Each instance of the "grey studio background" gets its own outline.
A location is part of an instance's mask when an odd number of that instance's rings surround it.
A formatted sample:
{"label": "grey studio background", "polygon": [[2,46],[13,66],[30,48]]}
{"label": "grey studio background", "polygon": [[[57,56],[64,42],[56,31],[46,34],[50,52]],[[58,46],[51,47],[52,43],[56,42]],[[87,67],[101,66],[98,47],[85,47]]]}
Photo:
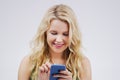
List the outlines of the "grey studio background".
{"label": "grey studio background", "polygon": [[120,58],[119,60],[120,54],[120,46],[119,48],[120,42],[120,1],[118,0],[0,0],[0,76],[1,80],[17,80],[18,70],[19,65],[23,57],[29,53],[30,51],[29,44],[33,37],[35,33],[36,32],[41,19],[48,8],[55,4],[60,4],[60,3],[69,5],[75,12],[76,13],[82,34],[82,40],[84,48],[83,50],[85,55],[90,59],[92,70],[92,80],[120,80]]}

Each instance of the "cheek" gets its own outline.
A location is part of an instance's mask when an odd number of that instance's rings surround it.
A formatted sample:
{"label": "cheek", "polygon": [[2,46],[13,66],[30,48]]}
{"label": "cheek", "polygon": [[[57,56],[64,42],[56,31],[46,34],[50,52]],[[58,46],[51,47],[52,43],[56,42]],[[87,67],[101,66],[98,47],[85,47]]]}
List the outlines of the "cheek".
{"label": "cheek", "polygon": [[54,37],[52,35],[48,34],[47,37],[47,42],[49,43],[53,41],[54,39]]}
{"label": "cheek", "polygon": [[67,46],[69,45],[69,38],[64,38],[64,41]]}
{"label": "cheek", "polygon": [[68,44],[69,40],[69,37],[64,37],[64,39]]}

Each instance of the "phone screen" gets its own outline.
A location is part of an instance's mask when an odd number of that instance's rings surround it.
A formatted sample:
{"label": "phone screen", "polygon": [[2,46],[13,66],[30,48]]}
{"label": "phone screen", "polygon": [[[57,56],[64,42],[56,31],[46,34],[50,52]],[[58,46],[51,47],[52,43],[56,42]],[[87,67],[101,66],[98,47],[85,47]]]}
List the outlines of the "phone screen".
{"label": "phone screen", "polygon": [[58,78],[57,77],[53,77],[54,74],[58,74],[60,72],[58,71],[65,70],[66,69],[65,65],[61,65],[55,64],[51,66],[50,73],[50,80],[58,80]]}

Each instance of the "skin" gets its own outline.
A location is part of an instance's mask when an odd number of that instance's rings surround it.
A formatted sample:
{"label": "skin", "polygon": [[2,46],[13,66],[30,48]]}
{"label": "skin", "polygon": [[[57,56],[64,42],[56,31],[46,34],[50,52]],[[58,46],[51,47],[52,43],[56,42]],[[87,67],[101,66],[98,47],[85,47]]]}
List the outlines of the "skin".
{"label": "skin", "polygon": [[[49,29],[46,34],[47,34],[47,41],[49,48],[49,52],[51,53],[49,53],[51,57],[53,62],[57,64],[65,64],[65,61],[63,57],[63,52],[68,46],[69,32],[69,28],[67,23],[56,19],[51,21],[51,26],[50,24]],[[45,78],[45,80],[47,80],[49,79],[49,75],[48,77],[50,69],[50,65],[49,63],[45,63],[47,64],[43,64],[40,68],[40,73],[41,77],[40,76],[40,80],[44,80],[43,78]],[[59,80],[72,80],[72,74],[67,70],[59,72],[62,74],[54,75],[54,77],[59,77]],[[41,75],[42,74],[47,74],[44,76],[45,75]],[[47,65],[49,64],[49,66]]]}
{"label": "skin", "polygon": [[[47,41],[49,48],[49,50],[50,54],[49,52],[52,62],[53,60],[53,63],[60,64],[64,64],[65,66],[65,61],[63,57],[63,52],[68,46],[69,32],[69,28],[67,23],[59,20],[52,20],[48,30],[46,33],[47,37]],[[18,80],[29,80],[30,75],[33,68],[33,66],[29,60],[29,56],[31,55],[29,55],[25,57],[22,61],[19,68],[18,75]],[[46,63],[39,67],[39,72],[38,76],[40,80],[49,80],[49,77],[51,65],[52,63],[48,62],[46,62]],[[91,72],[90,63],[87,57],[85,57],[85,59],[84,57],[82,61],[82,65],[84,68],[84,73],[80,76],[81,78],[81,80],[91,80]],[[60,74],[52,75],[55,77],[59,77],[59,80],[72,80],[72,73],[70,72],[66,69],[65,71],[60,71]]]}
{"label": "skin", "polygon": [[60,55],[61,56],[62,55],[64,50],[68,47],[68,44],[69,32],[67,23],[59,20],[52,20],[51,23],[49,30],[47,32],[47,42],[49,46],[49,50],[51,55],[54,56],[54,54]]}

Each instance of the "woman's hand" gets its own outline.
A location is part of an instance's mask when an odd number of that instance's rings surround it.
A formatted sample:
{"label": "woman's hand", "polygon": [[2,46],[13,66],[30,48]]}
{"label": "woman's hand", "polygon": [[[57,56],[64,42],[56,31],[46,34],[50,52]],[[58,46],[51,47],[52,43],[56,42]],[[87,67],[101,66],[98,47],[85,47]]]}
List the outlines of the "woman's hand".
{"label": "woman's hand", "polygon": [[66,69],[65,71],[60,71],[59,74],[55,74],[54,77],[58,77],[58,80],[72,80],[72,73],[70,72]]}
{"label": "woman's hand", "polygon": [[49,80],[49,77],[51,64],[47,62],[48,63],[43,64],[39,69],[38,78],[38,80]]}

